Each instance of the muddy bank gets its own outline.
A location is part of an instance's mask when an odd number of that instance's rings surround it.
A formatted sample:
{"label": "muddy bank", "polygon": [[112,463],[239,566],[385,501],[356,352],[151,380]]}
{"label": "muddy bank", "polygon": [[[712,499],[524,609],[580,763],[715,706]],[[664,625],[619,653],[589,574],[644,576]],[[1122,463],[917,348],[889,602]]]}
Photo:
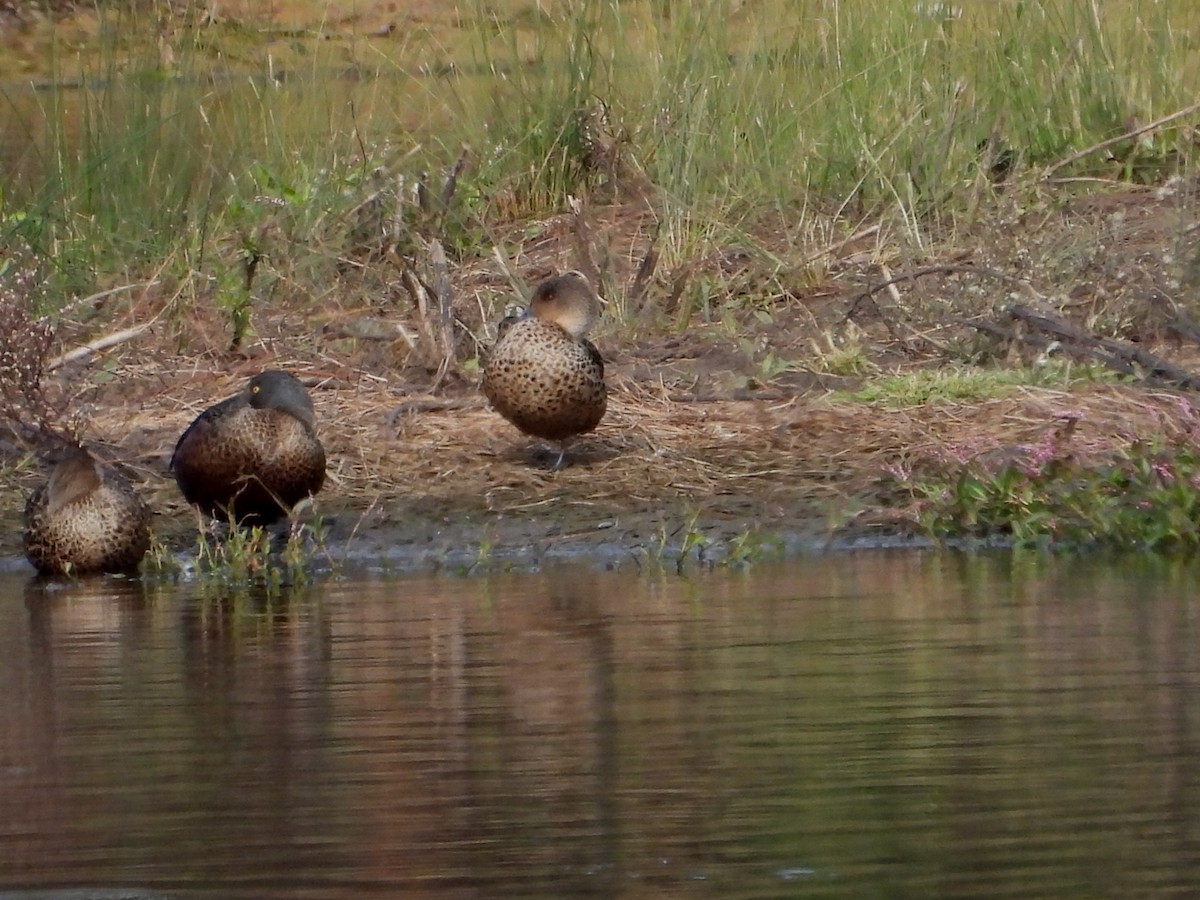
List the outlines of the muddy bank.
{"label": "muddy bank", "polygon": [[[584,560],[597,565],[671,564],[681,554],[696,562],[762,558],[861,546],[928,546],[919,529],[921,503],[899,487],[895,474],[934,457],[1035,444],[1071,413],[1080,445],[1131,443],[1158,434],[1180,397],[1135,386],[1092,384],[1073,390],[1013,385],[1000,397],[928,401],[911,407],[874,404],[813,386],[790,394],[774,389],[746,399],[681,400],[621,364],[612,372],[613,401],[604,424],[574,447],[571,466],[554,472],[551,451],[508,426],[467,384],[435,397],[395,391],[382,381],[291,366],[309,381],[329,459],[327,484],[304,519],[319,522],[316,568],[472,571],[510,566],[524,568],[561,560]],[[194,553],[200,522],[179,494],[165,467],[177,436],[202,406],[233,391],[256,363],[220,377],[131,369],[108,408],[94,411],[92,439],[111,448],[135,475],[155,512],[157,538],[175,553]],[[6,521],[2,551],[10,559],[19,555],[19,517],[24,495],[42,475],[32,461],[18,472],[1,498]]]}
{"label": "muddy bank", "polygon": [[[428,400],[429,409],[390,417],[396,399],[391,392],[328,382],[314,384],[313,395],[329,457],[327,486],[301,520],[317,524],[318,544],[312,552],[332,564],[402,570],[536,565],[543,561],[577,559],[603,565],[655,562],[686,552],[696,559],[718,561],[733,553],[753,557],[820,548],[830,542],[903,533],[900,527],[865,523],[853,491],[863,489],[863,472],[851,464],[838,473],[835,427],[811,435],[822,415],[776,401],[734,401],[703,403],[633,402],[617,389],[606,424],[573,447],[570,467],[554,472],[552,451],[518,433],[466,390],[453,402]],[[175,438],[204,399],[184,400],[172,391],[152,404],[132,403],[96,419],[133,425],[128,432],[97,435],[133,474],[155,511],[154,533],[170,550],[193,553],[201,523],[183,501],[166,467]],[[19,516],[23,495],[44,475],[31,462],[5,493],[5,555],[19,555]]]}

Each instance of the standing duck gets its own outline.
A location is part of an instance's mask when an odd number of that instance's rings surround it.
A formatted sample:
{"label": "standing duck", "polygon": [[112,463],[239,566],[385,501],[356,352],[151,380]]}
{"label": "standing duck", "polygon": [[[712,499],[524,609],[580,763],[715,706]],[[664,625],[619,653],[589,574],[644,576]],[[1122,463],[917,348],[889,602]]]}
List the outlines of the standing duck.
{"label": "standing duck", "polygon": [[268,525],[283,517],[300,500],[319,491],[325,479],[326,455],[315,430],[315,411],[305,387],[292,374],[279,370],[267,370],[253,377],[241,392],[203,411],[181,436],[175,448],[170,466],[185,499],[213,518],[229,518],[242,525]]}
{"label": "standing duck", "polygon": [[528,310],[519,318],[507,320],[484,366],[482,390],[496,411],[525,434],[559,443],[560,452],[554,468],[562,467],[568,441],[595,428],[604,417],[607,402],[603,358],[585,335],[601,314],[600,301],[585,276],[577,271],[569,271],[542,282],[533,293]]}
{"label": "standing duck", "polygon": [[24,513],[24,548],[26,556],[40,573],[50,575],[75,575],[130,572],[137,569],[150,544],[149,524],[151,513],[133,486],[124,476],[101,464],[82,446],[75,445],[67,448],[53,469],[47,482],[36,489],[27,502]]}

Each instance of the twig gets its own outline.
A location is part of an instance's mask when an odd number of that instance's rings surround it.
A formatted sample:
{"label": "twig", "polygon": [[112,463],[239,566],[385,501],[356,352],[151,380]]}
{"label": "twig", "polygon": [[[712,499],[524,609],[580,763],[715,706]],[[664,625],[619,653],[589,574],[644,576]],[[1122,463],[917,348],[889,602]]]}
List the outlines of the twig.
{"label": "twig", "polygon": [[873,236],[880,231],[880,225],[876,224],[867,227],[847,237],[827,246],[816,253],[811,255],[804,261],[804,265],[810,264],[843,248],[849,244],[864,238]]}
{"label": "twig", "polygon": [[1056,350],[1078,357],[1090,358],[1123,375],[1135,375],[1134,367],[1128,363],[1095,347],[1069,343],[1041,334],[1031,333],[1019,333],[989,320],[972,319],[970,320],[958,320],[958,324],[965,325],[1002,342],[1028,345],[1042,353],[1048,354]]}
{"label": "twig", "polygon": [[1042,300],[1041,295],[1027,282],[998,270],[979,266],[955,264],[942,264],[914,270],[888,279],[872,286],[856,296],[845,316],[847,321],[856,315],[860,303],[883,290],[888,290],[898,283],[906,281],[914,281],[919,278],[935,274],[962,274],[979,275],[996,279],[1019,289],[1031,299]]}
{"label": "twig", "polygon": [[582,201],[573,196],[568,198],[568,205],[573,219],[575,242],[581,269],[590,282],[603,293],[601,264],[597,261],[594,251],[596,246],[590,225],[586,217]]}
{"label": "twig", "polygon": [[65,365],[134,338],[149,328],[152,322],[148,322],[140,325],[114,332],[96,339],[48,361],[46,367],[47,372],[53,371]]}
{"label": "twig", "polygon": [[1196,103],[1144,125],[1078,151],[1048,167],[1042,174],[1041,179],[1045,180],[1058,170],[1094,152],[1136,137],[1142,134],[1160,127],[1170,122],[1200,110],[1200,103]]}
{"label": "twig", "polygon": [[387,414],[386,421],[388,428],[393,430],[398,427],[400,419],[421,413],[453,411],[468,409],[481,409],[486,406],[481,398],[461,398],[430,397],[426,398],[409,399],[398,405]]}
{"label": "twig", "polygon": [[887,289],[892,302],[899,305],[902,299],[896,286],[897,280],[893,277],[890,269],[885,263],[881,263],[880,270],[887,280],[884,285]]}
{"label": "twig", "polygon": [[435,389],[440,386],[455,358],[453,299],[453,287],[448,268],[448,261],[442,243],[435,239],[429,244],[429,255],[435,294],[438,306],[438,326],[440,341],[442,348],[442,360],[438,369],[434,384]]}
{"label": "twig", "polygon": [[662,223],[660,219],[656,224],[650,242],[638,268],[632,285],[628,293],[628,300],[632,303],[640,303],[658,264],[659,258],[658,245],[662,227]]}
{"label": "twig", "polygon": [[454,196],[459,178],[466,167],[470,154],[470,148],[464,145],[455,164],[445,178],[439,198],[440,212],[444,214]]}
{"label": "twig", "polygon": [[521,279],[517,277],[511,262],[498,243],[493,243],[493,255],[502,271],[517,295],[525,302],[529,299],[530,293]]}
{"label": "twig", "polygon": [[115,294],[139,288],[146,290],[160,283],[160,279],[156,278],[146,282],[140,282],[113,287],[72,301],[61,311],[60,315],[72,310],[83,307]]}

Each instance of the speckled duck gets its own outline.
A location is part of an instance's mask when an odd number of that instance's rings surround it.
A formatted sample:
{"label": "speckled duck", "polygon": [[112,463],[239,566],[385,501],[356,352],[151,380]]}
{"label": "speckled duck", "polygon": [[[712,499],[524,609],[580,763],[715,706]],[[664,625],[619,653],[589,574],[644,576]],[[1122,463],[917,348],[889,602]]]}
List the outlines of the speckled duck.
{"label": "speckled duck", "polygon": [[485,363],[482,390],[496,411],[526,434],[559,444],[560,452],[555,468],[562,467],[568,442],[579,435],[592,431],[602,421],[607,405],[603,358],[585,335],[600,316],[600,301],[583,273],[570,270],[546,280],[536,287],[525,315],[507,323]]}
{"label": "speckled duck", "polygon": [[99,462],[82,446],[72,446],[64,449],[47,482],[38,487],[29,498],[24,513],[24,548],[26,556],[40,573],[48,575],[82,575],[100,573],[122,573],[136,570],[149,547],[151,512],[130,482],[123,476]]}

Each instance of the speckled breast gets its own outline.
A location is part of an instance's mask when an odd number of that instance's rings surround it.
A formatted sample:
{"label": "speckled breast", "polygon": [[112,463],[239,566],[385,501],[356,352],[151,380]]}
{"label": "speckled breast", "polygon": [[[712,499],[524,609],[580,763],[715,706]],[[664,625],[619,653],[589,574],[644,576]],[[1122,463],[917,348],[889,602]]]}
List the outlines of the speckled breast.
{"label": "speckled breast", "polygon": [[536,319],[524,319],[511,324],[490,354],[484,370],[483,391],[496,410],[525,433],[548,440],[562,440],[593,430],[605,415],[607,398],[602,357],[589,341],[577,341],[556,325]]}

